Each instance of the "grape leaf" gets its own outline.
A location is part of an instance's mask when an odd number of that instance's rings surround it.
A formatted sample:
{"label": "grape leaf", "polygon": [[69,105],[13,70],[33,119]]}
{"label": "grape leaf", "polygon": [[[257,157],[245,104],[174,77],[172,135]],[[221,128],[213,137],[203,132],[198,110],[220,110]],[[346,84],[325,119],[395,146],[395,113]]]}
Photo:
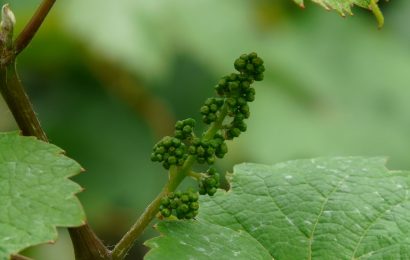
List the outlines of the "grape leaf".
{"label": "grape leaf", "polygon": [[57,238],[56,226],[69,227],[82,225],[85,221],[85,215],[79,200],[73,195],[81,191],[81,187],[67,178],[77,174],[82,170],[79,164],[63,155],[63,150],[54,145],[40,141],[33,137],[24,137],[15,132],[11,133],[0,133],[0,260],[9,259],[10,255],[18,252],[30,246],[53,241]]}
{"label": "grape leaf", "polygon": [[[377,19],[379,28],[383,26],[384,22],[384,18],[377,4],[378,0],[311,0],[328,10],[332,9],[337,11],[343,16],[347,15],[345,14],[353,15],[351,8],[354,4],[355,5],[371,10]],[[298,4],[302,7],[304,7],[304,0],[294,0],[294,2]]]}
{"label": "grape leaf", "polygon": [[[410,259],[410,203],[409,199],[410,181],[410,172],[398,171],[388,171],[384,166],[385,160],[381,158],[337,157],[290,161],[274,165],[246,164],[237,165],[230,177],[231,191],[218,191],[214,197],[201,197],[201,205],[197,226],[209,224],[212,228],[216,225],[241,233],[247,233],[260,243],[270,254],[275,259]],[[173,250],[177,251],[187,247],[198,248],[197,241],[208,232],[200,233],[199,228],[177,232],[189,224],[183,221],[159,223],[159,229],[165,236],[155,238],[155,248],[150,241],[146,244],[152,248],[148,255],[148,259],[160,259],[168,254],[166,244],[173,240]],[[217,241],[212,239],[208,242],[200,245],[207,250],[203,252],[196,251],[195,258],[205,258],[205,252],[211,249]],[[225,239],[219,246],[230,247],[238,241]],[[186,255],[177,259],[189,259]],[[226,235],[221,228],[220,236]],[[221,253],[220,260],[226,257]]]}
{"label": "grape leaf", "polygon": [[[328,10],[332,9],[338,11],[343,16],[347,14],[353,15],[352,14],[351,8],[354,4],[363,8],[369,9],[370,4],[372,0],[312,0],[312,2],[316,3]],[[295,0],[293,1],[302,7],[304,7],[304,0]]]}

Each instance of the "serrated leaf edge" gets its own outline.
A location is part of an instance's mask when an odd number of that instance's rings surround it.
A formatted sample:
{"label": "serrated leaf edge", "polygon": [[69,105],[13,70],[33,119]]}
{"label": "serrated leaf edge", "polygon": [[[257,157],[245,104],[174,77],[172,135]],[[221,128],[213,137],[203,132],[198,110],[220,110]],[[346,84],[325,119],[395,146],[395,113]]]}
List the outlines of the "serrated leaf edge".
{"label": "serrated leaf edge", "polygon": [[68,226],[64,226],[50,225],[53,231],[52,235],[54,238],[46,242],[39,243],[30,245],[26,247],[22,248],[16,252],[12,252],[9,256],[9,260],[10,260],[12,256],[18,254],[18,253],[27,249],[33,247],[45,244],[53,244],[57,241],[58,237],[58,232],[57,227],[68,227],[66,228],[74,227],[78,227],[86,224],[86,215],[82,203],[76,195],[85,190],[84,188],[77,183],[71,180],[70,178],[85,172],[85,169],[81,167],[79,163],[73,159],[67,156],[65,151],[61,148],[51,143],[48,143],[41,140],[34,136],[22,136],[21,131],[12,131],[10,132],[1,132],[0,135],[3,135],[23,137],[29,139],[42,142],[52,147],[54,152],[55,150],[55,155],[59,157],[64,157],[69,159],[79,166],[80,170],[76,173],[73,173],[64,177],[63,179],[69,182],[73,183],[78,186],[78,191],[70,194],[75,201],[81,209],[83,213],[83,219],[79,225]]}
{"label": "serrated leaf edge", "polygon": [[[364,6],[353,2],[354,1],[350,1],[348,7],[342,6],[339,5],[339,8],[334,8],[322,0],[310,0],[314,3],[319,5],[328,11],[334,10],[338,12],[343,18],[347,15],[345,14],[352,15],[353,15],[352,8],[355,6],[372,11],[378,20],[379,28],[383,25],[383,17],[379,9],[377,3],[380,1],[376,0],[370,0],[370,4],[368,6]],[[298,0],[294,0],[295,3],[301,7],[304,8],[304,2],[303,0],[299,2]],[[373,5],[377,6],[377,10],[373,10],[372,5]],[[378,9],[379,13],[376,13]]]}

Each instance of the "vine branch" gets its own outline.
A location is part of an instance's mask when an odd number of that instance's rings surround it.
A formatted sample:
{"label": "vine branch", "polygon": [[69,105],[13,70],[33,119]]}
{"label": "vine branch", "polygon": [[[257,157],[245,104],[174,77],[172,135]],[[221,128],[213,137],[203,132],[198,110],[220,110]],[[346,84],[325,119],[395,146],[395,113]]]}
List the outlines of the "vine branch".
{"label": "vine branch", "polygon": [[19,127],[21,130],[23,135],[30,136],[36,136],[37,138],[46,142],[48,141],[47,137],[45,133],[41,127],[38,119],[35,114],[31,103],[19,79],[15,69],[15,64],[14,62],[1,68],[1,76],[0,74],[1,85],[0,90]]}
{"label": "vine branch", "polygon": [[75,228],[69,228],[68,230],[73,244],[75,255],[76,260],[111,260],[111,252],[105,247],[101,241],[95,234],[89,225],[85,223],[85,225]]}
{"label": "vine branch", "polygon": [[139,236],[141,235],[146,228],[155,217],[158,212],[161,203],[161,199],[169,193],[174,191],[183,180],[186,176],[187,171],[190,169],[195,161],[195,158],[191,156],[192,157],[188,158],[181,170],[172,175],[167,183],[162,190],[150,204],[145,210],[135,223],[117,244],[112,252],[112,260],[119,260],[124,259],[130,249]]}
{"label": "vine branch", "polygon": [[30,20],[21,32],[17,37],[14,44],[15,55],[18,55],[21,51],[25,49],[28,44],[29,44],[40,27],[51,9],[56,1],[57,0],[43,0],[42,2]]}

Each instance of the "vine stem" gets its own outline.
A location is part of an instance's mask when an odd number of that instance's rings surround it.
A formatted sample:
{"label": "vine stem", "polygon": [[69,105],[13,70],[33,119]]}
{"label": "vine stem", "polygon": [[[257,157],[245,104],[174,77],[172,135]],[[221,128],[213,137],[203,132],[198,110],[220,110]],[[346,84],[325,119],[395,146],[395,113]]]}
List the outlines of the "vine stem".
{"label": "vine stem", "polygon": [[188,177],[189,176],[195,179],[199,180],[202,176],[202,174],[200,173],[194,172],[192,171],[188,173]]}
{"label": "vine stem", "polygon": [[17,75],[14,62],[13,62],[1,68],[1,76],[0,74],[1,85],[0,90],[19,127],[21,130],[23,135],[30,136],[35,136],[39,139],[48,142],[47,136],[42,129],[38,120],[35,114],[31,103]]}
{"label": "vine stem", "polygon": [[174,191],[183,180],[187,173],[194,163],[196,159],[192,156],[189,156],[180,171],[175,172],[175,174],[170,174],[170,179],[153,201],[148,206],[143,213],[129,230],[117,244],[112,252],[112,260],[120,260],[124,259],[127,254],[129,250],[137,239],[142,233],[149,224],[155,217],[158,212],[161,203],[161,199],[169,193]]}
{"label": "vine stem", "polygon": [[[47,136],[43,130],[35,113],[33,107],[17,74],[15,61],[18,54],[29,44],[56,0],[43,0],[36,12],[20,34],[14,43],[12,42],[13,30],[15,19],[9,7],[5,5],[2,10],[2,30],[0,33],[1,38],[0,47],[0,91],[13,115],[23,135],[30,136],[34,136],[43,141],[48,142]],[[78,227],[69,229],[70,234],[77,260],[106,260],[111,259],[110,252],[96,235],[88,224]]]}
{"label": "vine stem", "polygon": [[14,46],[15,55],[18,55],[31,41],[38,30],[41,26],[44,20],[53,6],[56,0],[43,0],[38,8],[30,20],[26,25],[19,35],[17,36],[15,41]]}
{"label": "vine stem", "polygon": [[[121,260],[125,258],[130,248],[151,222],[154,219],[158,212],[161,204],[161,199],[169,193],[175,191],[184,178],[190,175],[192,167],[196,160],[195,156],[190,155],[180,169],[173,167],[171,167],[168,181],[161,191],[145,210],[129,230],[117,244],[112,251],[112,260]],[[213,138],[213,137],[221,127],[224,120],[227,114],[228,106],[224,104],[217,119],[204,134],[204,139],[208,140]]]}

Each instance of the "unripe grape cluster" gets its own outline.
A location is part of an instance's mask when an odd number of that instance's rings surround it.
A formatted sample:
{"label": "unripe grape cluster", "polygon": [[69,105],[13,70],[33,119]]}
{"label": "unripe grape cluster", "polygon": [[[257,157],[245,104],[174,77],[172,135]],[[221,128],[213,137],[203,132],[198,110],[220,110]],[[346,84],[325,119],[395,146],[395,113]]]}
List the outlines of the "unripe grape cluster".
{"label": "unripe grape cluster", "polygon": [[190,118],[187,119],[179,121],[177,121],[175,125],[175,130],[174,134],[175,138],[177,138],[181,140],[185,140],[189,139],[193,137],[193,130],[195,126],[196,122],[194,119]]}
{"label": "unripe grape cluster", "polygon": [[208,98],[203,105],[200,110],[202,117],[204,123],[209,124],[213,122],[217,119],[217,113],[221,108],[224,103],[224,99],[220,98]]}
{"label": "unripe grape cluster", "polygon": [[209,164],[213,164],[215,160],[215,156],[222,159],[227,152],[227,146],[222,135],[216,134],[211,140],[207,140],[199,138],[194,138],[191,144],[188,149],[189,154],[195,156],[198,163],[201,164],[205,163]]}
{"label": "unripe grape cluster", "polygon": [[198,197],[199,199],[198,193],[190,190],[186,192],[177,192],[168,194],[167,196],[162,198],[160,208],[160,212],[163,217],[168,217],[174,215],[179,219],[191,219],[195,217],[198,213],[199,206],[198,201]]}
{"label": "unripe grape cluster", "polygon": [[234,63],[234,65],[235,69],[242,73],[246,75],[248,75],[253,78],[252,79],[256,81],[260,81],[264,79],[263,73],[265,69],[263,65],[263,60],[259,57],[258,57],[256,53],[253,52],[253,53],[241,55]]}
{"label": "unripe grape cluster", "polygon": [[[212,165],[217,158],[223,158],[228,150],[225,140],[232,140],[248,129],[244,120],[250,117],[250,111],[248,103],[255,100],[255,89],[251,86],[256,81],[261,81],[265,70],[263,60],[255,53],[241,55],[234,63],[234,67],[240,73],[233,73],[221,78],[215,87],[216,92],[219,97],[208,98],[200,109],[202,120],[205,124],[211,125],[209,130],[199,137],[195,136],[194,129],[196,123],[194,119],[190,118],[176,122],[174,136],[166,136],[154,146],[150,160],[162,163],[164,168],[181,167],[185,174],[191,170],[185,167],[191,167],[193,162]],[[160,210],[162,217],[170,217],[174,212],[179,219],[189,219],[196,216],[198,209],[198,194],[189,191],[184,193],[178,192],[167,195],[161,202]],[[219,175],[214,168],[210,168],[207,173],[197,176],[200,194],[213,196],[220,184]],[[188,159],[190,163],[185,164]]]}
{"label": "unripe grape cluster", "polygon": [[[209,124],[214,123],[218,120],[220,129],[218,129],[213,137],[195,137],[194,130],[195,124],[195,120],[190,118],[177,122],[175,126],[175,132],[173,137],[165,137],[155,145],[151,157],[152,161],[161,162],[165,169],[169,169],[172,166],[182,166],[189,155],[194,156],[197,162],[201,164],[205,163],[209,164],[213,164],[216,158],[223,158],[227,151],[225,140],[231,140],[239,136],[242,132],[246,131],[248,125],[243,121],[250,116],[250,112],[248,102],[252,102],[255,98],[255,89],[251,86],[254,81],[259,81],[263,79],[264,66],[262,59],[258,57],[256,53],[242,54],[234,63],[235,69],[240,73],[233,73],[227,76],[222,77],[215,87],[217,94],[221,97],[215,98],[208,98],[200,110],[204,123]],[[231,121],[224,120],[227,115]]]}
{"label": "unripe grape cluster", "polygon": [[227,76],[221,78],[221,79],[215,87],[216,91],[218,95],[225,98],[228,114],[232,119],[231,123],[225,125],[225,137],[228,141],[239,136],[242,132],[246,131],[247,126],[243,119],[249,118],[250,112],[248,102],[254,101],[255,97],[255,89],[251,86],[254,81],[259,81],[263,79],[263,73],[265,69],[263,64],[263,60],[258,57],[256,53],[242,54],[234,63],[235,68],[241,73],[233,73]]}
{"label": "unripe grape cluster", "polygon": [[199,181],[199,194],[203,195],[208,194],[209,196],[213,196],[216,192],[220,185],[220,179],[219,181],[220,175],[216,171],[214,168],[209,168],[206,175],[201,177]]}
{"label": "unripe grape cluster", "polygon": [[169,169],[173,165],[182,166],[187,157],[186,148],[185,144],[179,139],[175,137],[166,136],[154,146],[153,151],[151,155],[151,160],[153,161],[162,162],[162,164],[165,169]]}

